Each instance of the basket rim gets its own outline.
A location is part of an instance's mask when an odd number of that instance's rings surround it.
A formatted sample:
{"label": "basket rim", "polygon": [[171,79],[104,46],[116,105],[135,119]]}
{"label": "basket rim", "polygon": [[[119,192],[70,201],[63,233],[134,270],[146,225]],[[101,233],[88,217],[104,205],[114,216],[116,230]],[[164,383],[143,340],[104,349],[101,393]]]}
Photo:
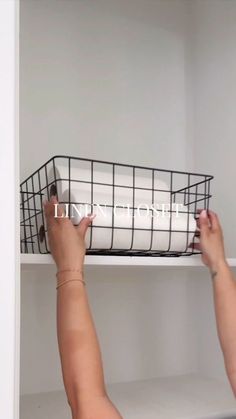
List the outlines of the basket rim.
{"label": "basket rim", "polygon": [[186,171],[182,171],[170,169],[152,168],[154,167],[136,165],[132,164],[107,161],[105,160],[92,159],[67,155],[59,155],[59,154],[53,156],[27,177],[25,180],[20,183],[20,187],[39,171],[48,164],[53,161],[60,158],[60,159],[65,158],[71,160],[75,160],[86,161],[103,164],[116,165],[124,167],[127,167],[135,169],[142,169],[160,172],[170,173],[175,174],[179,174],[193,176],[197,176],[204,177],[205,181],[209,181],[215,178],[214,177],[213,175]]}

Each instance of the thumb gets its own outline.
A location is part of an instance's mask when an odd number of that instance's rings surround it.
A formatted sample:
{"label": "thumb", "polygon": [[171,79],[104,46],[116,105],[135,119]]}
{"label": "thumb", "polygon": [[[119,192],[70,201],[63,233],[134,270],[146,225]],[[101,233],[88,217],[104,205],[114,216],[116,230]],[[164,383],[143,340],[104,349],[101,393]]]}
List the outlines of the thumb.
{"label": "thumb", "polygon": [[95,218],[96,214],[94,214],[83,218],[80,223],[78,227],[77,228],[78,232],[79,231],[83,238],[84,238],[87,230],[89,226],[93,220]]}
{"label": "thumb", "polygon": [[209,232],[209,219],[207,213],[207,212],[208,211],[205,210],[201,211],[199,219],[199,223],[200,231],[201,233],[205,234]]}
{"label": "thumb", "polygon": [[221,227],[217,214],[212,211],[209,211],[209,220],[211,224],[212,231],[217,232],[217,231],[221,231]]}

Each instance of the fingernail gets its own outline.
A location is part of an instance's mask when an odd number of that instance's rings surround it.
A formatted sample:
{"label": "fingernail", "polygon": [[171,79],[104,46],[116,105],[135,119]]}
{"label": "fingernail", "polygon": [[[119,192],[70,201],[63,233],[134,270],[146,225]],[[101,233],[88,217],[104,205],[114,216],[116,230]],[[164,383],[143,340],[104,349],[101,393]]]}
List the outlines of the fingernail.
{"label": "fingernail", "polygon": [[91,220],[95,218],[96,216],[96,214],[91,214],[93,215],[88,215],[88,218],[92,219]]}
{"label": "fingernail", "polygon": [[208,211],[204,210],[200,213],[200,217],[205,218],[207,218],[208,217],[207,212]]}

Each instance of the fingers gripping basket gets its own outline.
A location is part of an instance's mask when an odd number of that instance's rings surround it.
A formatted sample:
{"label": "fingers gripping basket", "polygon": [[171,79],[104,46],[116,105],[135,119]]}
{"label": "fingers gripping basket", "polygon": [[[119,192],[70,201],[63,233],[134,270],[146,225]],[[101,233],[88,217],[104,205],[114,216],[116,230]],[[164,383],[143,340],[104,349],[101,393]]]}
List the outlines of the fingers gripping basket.
{"label": "fingers gripping basket", "polygon": [[[54,156],[20,184],[21,202],[21,252],[26,253],[49,253],[46,222],[43,211],[43,201],[55,194],[64,209],[64,216],[70,218],[75,225],[79,224],[80,220],[89,213],[96,213],[96,217],[86,233],[86,242],[87,254],[106,255],[171,256],[191,255],[199,252],[188,245],[196,240],[196,219],[200,208],[209,209],[210,197],[210,185],[213,177],[209,175],[160,169],[67,156]],[[55,206],[55,216],[57,215]]]}

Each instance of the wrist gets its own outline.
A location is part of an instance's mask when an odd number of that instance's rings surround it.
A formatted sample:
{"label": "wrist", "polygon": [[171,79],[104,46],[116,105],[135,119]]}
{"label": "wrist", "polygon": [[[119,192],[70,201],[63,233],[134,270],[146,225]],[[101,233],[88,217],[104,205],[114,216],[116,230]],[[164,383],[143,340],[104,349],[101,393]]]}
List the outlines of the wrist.
{"label": "wrist", "polygon": [[214,274],[214,276],[223,270],[224,270],[230,267],[229,266],[226,259],[225,258],[221,258],[223,259],[220,259],[210,265],[209,268],[212,275],[213,276]]}
{"label": "wrist", "polygon": [[58,276],[59,275],[68,275],[66,274],[70,275],[70,274],[74,275],[79,274],[83,274],[84,272],[83,266],[76,268],[62,268],[64,269],[60,268],[60,270],[58,267],[56,275]]}
{"label": "wrist", "polygon": [[75,261],[73,262],[65,262],[56,264],[57,268],[57,272],[68,271],[83,271],[84,263],[79,261]]}
{"label": "wrist", "polygon": [[81,270],[70,270],[66,269],[68,270],[62,270],[58,271],[56,275],[57,279],[57,289],[58,289],[64,285],[70,283],[79,283],[85,285],[84,274],[85,273]]}

